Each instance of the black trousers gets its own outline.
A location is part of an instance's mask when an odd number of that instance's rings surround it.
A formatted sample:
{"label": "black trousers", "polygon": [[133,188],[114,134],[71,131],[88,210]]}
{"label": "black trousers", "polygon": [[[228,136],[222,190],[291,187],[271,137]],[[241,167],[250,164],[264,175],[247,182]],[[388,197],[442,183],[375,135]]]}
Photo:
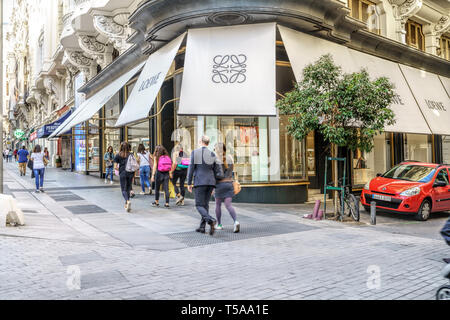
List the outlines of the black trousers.
{"label": "black trousers", "polygon": [[215,222],[215,219],[209,215],[209,202],[211,198],[212,192],[214,190],[214,186],[198,186],[194,187],[195,205],[197,209],[201,216],[201,220],[200,227],[204,229],[207,222],[208,223]]}
{"label": "black trousers", "polygon": [[169,172],[162,172],[157,170],[155,176],[155,200],[159,201],[160,191],[160,187],[162,184],[165,195],[165,203],[169,203],[170,194],[169,191],[169,181],[170,179]]}
{"label": "black trousers", "polygon": [[130,199],[130,193],[132,186],[132,182],[134,175],[134,173],[123,171],[124,172],[120,173],[120,183],[122,194],[126,202],[127,201]]}
{"label": "black trousers", "polygon": [[[182,197],[186,196],[185,195],[185,182],[187,175],[187,169],[185,170],[175,170],[173,173],[172,183],[174,187],[175,193],[176,195],[181,194]],[[177,180],[181,181],[180,182],[180,188],[178,188],[177,184]]]}

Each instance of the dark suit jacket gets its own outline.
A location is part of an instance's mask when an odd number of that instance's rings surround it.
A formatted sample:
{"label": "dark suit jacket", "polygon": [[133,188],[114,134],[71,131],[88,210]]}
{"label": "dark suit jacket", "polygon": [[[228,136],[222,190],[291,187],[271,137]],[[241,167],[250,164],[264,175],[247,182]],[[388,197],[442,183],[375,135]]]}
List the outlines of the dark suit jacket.
{"label": "dark suit jacket", "polygon": [[192,182],[194,182],[194,187],[203,186],[216,186],[216,179],[223,179],[224,176],[223,171],[220,165],[217,161],[215,154],[206,147],[202,147],[193,151],[191,155],[189,168],[188,169],[188,185],[192,185]]}

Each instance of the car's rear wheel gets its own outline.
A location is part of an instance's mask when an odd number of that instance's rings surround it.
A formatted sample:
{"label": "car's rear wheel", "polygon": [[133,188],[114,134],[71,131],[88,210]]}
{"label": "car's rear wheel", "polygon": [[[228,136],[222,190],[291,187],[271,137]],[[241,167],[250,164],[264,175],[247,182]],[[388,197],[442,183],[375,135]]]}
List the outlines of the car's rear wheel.
{"label": "car's rear wheel", "polygon": [[429,200],[427,199],[425,199],[422,203],[416,215],[416,219],[420,221],[426,221],[429,217],[431,213],[431,204]]}

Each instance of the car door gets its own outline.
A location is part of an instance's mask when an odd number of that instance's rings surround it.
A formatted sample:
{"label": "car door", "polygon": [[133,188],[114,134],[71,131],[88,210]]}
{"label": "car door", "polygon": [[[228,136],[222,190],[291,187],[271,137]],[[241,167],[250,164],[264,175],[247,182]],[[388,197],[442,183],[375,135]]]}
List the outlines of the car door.
{"label": "car door", "polygon": [[446,168],[442,168],[436,176],[434,183],[439,182],[444,182],[447,186],[437,187],[433,187],[434,197],[434,202],[435,200],[433,211],[445,211],[450,210],[450,190],[448,170]]}

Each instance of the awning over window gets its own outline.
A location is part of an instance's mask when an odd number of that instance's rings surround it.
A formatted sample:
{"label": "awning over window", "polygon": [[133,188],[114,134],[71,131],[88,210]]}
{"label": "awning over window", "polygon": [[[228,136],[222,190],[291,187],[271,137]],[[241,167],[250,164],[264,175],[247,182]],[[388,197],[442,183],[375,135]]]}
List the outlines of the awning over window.
{"label": "awning over window", "polygon": [[80,105],[72,114],[49,138],[59,135],[77,125],[83,122],[88,120],[114,96],[134,75],[141,70],[145,62],[140,63],[140,64],[129,71],[95,94]]}
{"label": "awning over window", "polygon": [[401,73],[397,64],[392,62],[363,53],[332,42],[308,35],[282,26],[278,26],[297,81],[301,80],[304,67],[309,64],[318,60],[320,56],[327,54],[331,54],[335,63],[341,67],[343,71],[347,73],[358,71],[365,67],[373,78],[384,76],[388,77],[392,83],[394,83],[396,92],[398,96],[390,107],[395,112],[396,124],[385,128],[386,131],[431,134],[430,130],[404,78]]}
{"label": "awning over window", "polygon": [[450,99],[437,75],[429,73],[425,71],[409,67],[404,65],[399,65],[412,91],[433,134],[446,135],[450,135]]}
{"label": "awning over window", "polygon": [[276,80],[275,76],[276,68],[275,51],[276,39],[276,24],[272,23],[195,29],[188,30],[187,45],[179,109],[178,114],[183,115],[276,116]]}
{"label": "awning over window", "polygon": [[441,76],[439,76],[440,79],[446,91],[448,96],[450,97],[450,78],[445,77]]}
{"label": "awning over window", "polygon": [[180,36],[154,53],[150,55],[141,74],[140,75],[133,90],[124,107],[115,126],[119,127],[135,121],[147,118],[148,114],[170,68],[185,36],[185,33]]}
{"label": "awning over window", "polygon": [[63,116],[54,122],[47,125],[45,125],[38,130],[37,134],[37,138],[45,138],[51,135],[64,121],[68,119],[72,112],[70,111]]}

